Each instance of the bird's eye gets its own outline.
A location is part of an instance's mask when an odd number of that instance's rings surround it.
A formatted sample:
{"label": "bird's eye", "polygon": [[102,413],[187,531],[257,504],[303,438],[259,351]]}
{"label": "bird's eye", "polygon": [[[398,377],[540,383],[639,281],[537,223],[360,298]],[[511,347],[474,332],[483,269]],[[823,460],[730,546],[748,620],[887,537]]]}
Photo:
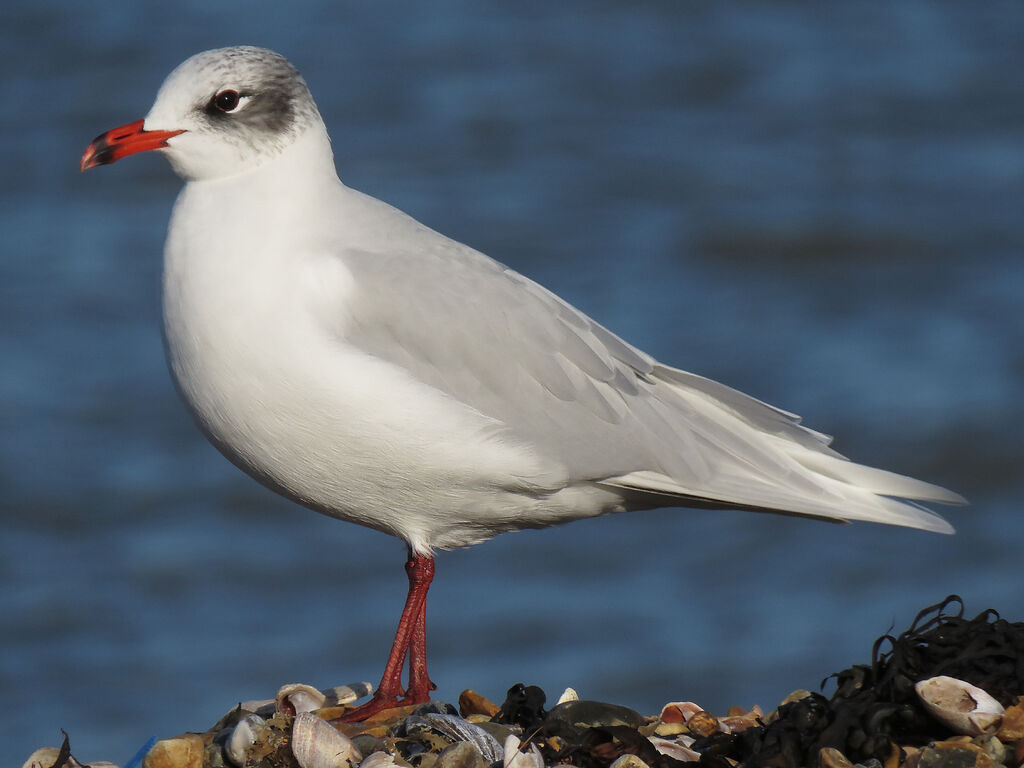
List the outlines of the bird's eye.
{"label": "bird's eye", "polygon": [[234,111],[238,107],[240,100],[239,92],[229,89],[218,92],[211,100],[211,105],[220,111],[226,113]]}

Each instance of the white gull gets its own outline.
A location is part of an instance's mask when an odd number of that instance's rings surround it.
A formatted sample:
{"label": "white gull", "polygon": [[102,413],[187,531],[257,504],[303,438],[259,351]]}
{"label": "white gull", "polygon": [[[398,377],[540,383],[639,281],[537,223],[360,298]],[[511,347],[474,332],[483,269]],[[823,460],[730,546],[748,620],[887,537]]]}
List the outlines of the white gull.
{"label": "white gull", "polygon": [[[186,183],[175,205],[165,248],[164,315],[168,359],[176,384],[204,433],[228,459],[269,488],[318,512],[392,534],[408,544],[409,594],[381,683],[371,701],[346,715],[356,720],[396,704],[424,702],[433,686],[425,668],[425,599],[433,573],[433,550],[477,544],[501,532],[547,526],[614,512],[675,505],[756,510],[838,521],[863,520],[943,532],[953,528],[915,501],[961,504],[962,497],[935,485],[851,462],[828,447],[831,438],[800,425],[799,418],[706,378],[663,365],[610,332],[547,290],[505,266],[420,224],[397,209],[345,186],[337,177],[328,134],[303,78],[285,58],[264,48],[234,47],[199,53],[169,75],[145,119],[99,135],[82,158],[83,170],[147,149],[161,151]],[[408,687],[400,680],[407,655],[410,667]]]}

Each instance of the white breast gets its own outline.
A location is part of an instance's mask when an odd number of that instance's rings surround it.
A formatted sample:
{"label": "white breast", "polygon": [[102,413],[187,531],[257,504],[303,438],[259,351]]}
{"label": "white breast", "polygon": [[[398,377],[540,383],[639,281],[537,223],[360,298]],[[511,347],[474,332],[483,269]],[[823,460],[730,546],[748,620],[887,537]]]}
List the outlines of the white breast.
{"label": "white breast", "polygon": [[[269,487],[316,510],[400,536],[419,550],[476,543],[501,531],[597,513],[609,502],[604,491],[598,507],[552,493],[566,484],[560,471],[508,437],[500,424],[411,377],[405,370],[366,354],[344,341],[345,298],[357,289],[344,266],[344,248],[297,223],[308,219],[308,201],[281,194],[282,177],[260,171],[248,177],[187,184],[176,205],[165,253],[164,308],[168,356],[176,383],[204,432],[229,459]],[[316,188],[316,205],[344,206],[346,191],[336,179]],[[326,217],[338,225],[344,216]]]}

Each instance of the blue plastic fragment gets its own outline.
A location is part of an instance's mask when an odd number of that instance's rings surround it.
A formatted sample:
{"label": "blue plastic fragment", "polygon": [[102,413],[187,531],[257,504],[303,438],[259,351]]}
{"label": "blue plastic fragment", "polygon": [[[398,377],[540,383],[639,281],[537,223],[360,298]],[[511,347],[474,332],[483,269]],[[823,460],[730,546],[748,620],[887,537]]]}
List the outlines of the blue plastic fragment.
{"label": "blue plastic fragment", "polygon": [[124,766],[124,768],[138,768],[145,756],[157,741],[157,738],[154,736],[149,738],[146,742]]}

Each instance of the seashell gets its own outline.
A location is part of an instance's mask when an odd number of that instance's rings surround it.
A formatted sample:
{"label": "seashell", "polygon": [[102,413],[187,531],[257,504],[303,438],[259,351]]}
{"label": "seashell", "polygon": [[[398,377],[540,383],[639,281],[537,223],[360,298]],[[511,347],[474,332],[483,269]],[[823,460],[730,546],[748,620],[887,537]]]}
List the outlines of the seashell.
{"label": "seashell", "polygon": [[[323,689],[318,689],[309,685],[296,683],[283,685],[278,691],[274,700],[276,712],[291,715],[313,711],[323,708],[344,705],[368,695],[374,690],[370,683],[363,682]],[[257,711],[263,702],[245,702],[242,709],[251,709],[246,705],[257,704],[249,711]]]}
{"label": "seashell", "polygon": [[359,699],[370,695],[374,689],[372,684],[368,682],[359,682],[345,685],[341,685],[326,689],[322,689],[322,693],[326,696],[326,706],[338,706],[351,703]]}
{"label": "seashell", "polygon": [[[240,702],[238,706],[242,711],[264,714],[263,710],[271,710],[275,705],[275,699],[262,699],[260,700],[249,700]],[[266,711],[267,716],[272,716],[275,711]]]}
{"label": "seashell", "polygon": [[688,762],[694,762],[699,761],[701,757],[699,753],[689,747],[696,741],[693,737],[687,736],[681,736],[673,740],[663,738],[655,736],[651,736],[647,738],[659,753],[679,761]]}
{"label": "seashell", "polygon": [[36,750],[32,753],[24,764],[22,768],[82,768],[76,759],[69,754],[64,762],[59,765],[56,763],[60,757],[61,749],[54,747],[45,747]]}
{"label": "seashell", "polygon": [[915,689],[927,711],[937,720],[960,734],[974,736],[994,733],[998,731],[1003,719],[1004,709],[1000,703],[983,690],[964,681],[946,676],[939,676],[920,681],[915,684]]}
{"label": "seashell", "polygon": [[350,768],[361,760],[358,750],[350,739],[316,715],[310,712],[302,712],[296,715],[292,731],[292,752],[301,768]]}
{"label": "seashell", "polygon": [[636,755],[627,753],[621,755],[615,760],[611,764],[609,768],[649,768],[648,764]]}
{"label": "seashell", "polygon": [[239,720],[232,731],[224,747],[225,755],[230,762],[240,768],[245,765],[246,757],[249,751],[259,738],[266,727],[266,720],[254,713],[249,713]]}
{"label": "seashell", "polygon": [[664,706],[658,718],[663,722],[686,722],[697,712],[703,711],[703,708],[692,702],[670,702]]}
{"label": "seashell", "polygon": [[395,760],[393,755],[385,751],[378,751],[372,753],[362,760],[358,768],[399,768],[399,764]]}
{"label": "seashell", "polygon": [[68,753],[64,761],[58,764],[62,750],[54,747],[45,747],[36,750],[32,753],[21,768],[119,768],[115,764],[107,761],[95,761],[84,766],[72,755]]}
{"label": "seashell", "polygon": [[536,744],[531,744],[528,752],[520,752],[521,741],[515,734],[511,734],[505,739],[504,748],[503,768],[544,768],[544,760]]}
{"label": "seashell", "polygon": [[556,705],[571,701],[578,701],[580,697],[574,688],[567,687],[563,692],[557,701]]}
{"label": "seashell", "polygon": [[762,725],[764,720],[764,713],[760,706],[754,705],[749,711],[745,712],[738,709],[736,714],[730,714],[725,717],[718,720],[726,733],[739,733],[752,727],[756,727]]}
{"label": "seashell", "polygon": [[310,685],[295,683],[283,685],[278,691],[275,697],[275,705],[277,712],[290,715],[295,715],[305,712],[311,712],[325,706],[327,701],[326,694]]}
{"label": "seashell", "polygon": [[442,734],[455,742],[464,741],[469,742],[475,746],[489,764],[503,759],[504,751],[501,745],[493,736],[481,727],[454,715],[429,713],[423,715],[422,719],[428,723],[432,729]]}

